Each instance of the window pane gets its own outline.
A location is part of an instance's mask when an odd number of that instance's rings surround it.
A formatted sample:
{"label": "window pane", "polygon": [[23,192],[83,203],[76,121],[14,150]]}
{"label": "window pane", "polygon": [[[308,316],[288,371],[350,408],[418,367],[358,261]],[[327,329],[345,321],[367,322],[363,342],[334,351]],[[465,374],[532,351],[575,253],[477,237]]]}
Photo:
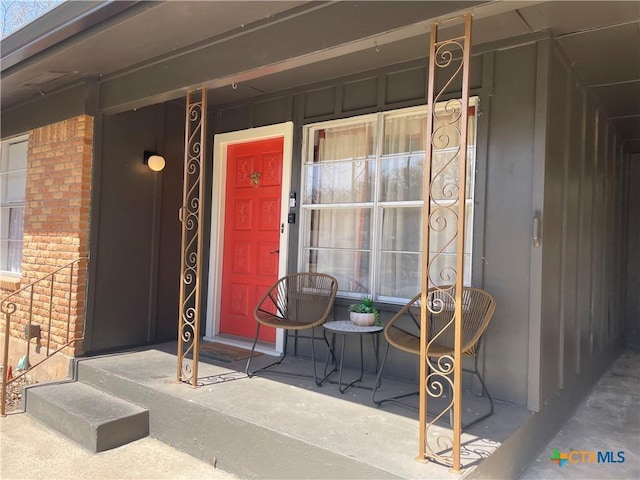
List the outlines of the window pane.
{"label": "window pane", "polygon": [[8,253],[9,249],[8,245],[9,241],[3,238],[4,239],[0,239],[0,270],[5,271],[9,271],[8,266]]}
{"label": "window pane", "polygon": [[417,294],[420,290],[420,271],[421,267],[420,262],[421,255],[418,253],[404,253],[382,252],[380,260],[380,269],[379,294],[383,296],[401,298],[411,298]]}
{"label": "window pane", "polygon": [[373,198],[373,190],[375,174],[375,161],[360,161],[338,162],[305,166],[305,183],[303,200],[305,204],[352,203],[371,202]]}
{"label": "window pane", "polygon": [[350,159],[358,159],[371,158],[376,155],[377,133],[377,120],[373,119],[372,120],[355,124],[340,126],[336,126],[314,130],[313,134],[314,148],[312,162],[314,163]]}
{"label": "window pane", "polygon": [[28,141],[26,139],[25,141],[9,144],[9,155],[8,164],[6,168],[8,171],[20,169],[26,169],[27,165],[26,166]]}
{"label": "window pane", "polygon": [[13,207],[9,209],[9,219],[8,238],[11,240],[22,240],[23,232],[24,206],[20,206],[18,207]]}
{"label": "window pane", "polygon": [[[422,249],[422,207],[417,207],[383,208],[381,251],[380,256],[380,276],[378,292],[381,296],[400,298],[411,298],[420,289],[420,253]],[[457,247],[457,210],[439,207],[434,217],[434,224],[430,232],[430,251],[433,258],[437,257],[436,262],[431,270],[441,284],[446,283],[440,275],[441,269],[445,278],[452,273],[449,269],[455,269],[455,254]],[[473,215],[471,202],[466,205],[465,253],[471,252]],[[470,282],[470,271],[465,274],[465,281]],[[465,261],[470,267],[470,257],[467,253]]]}
{"label": "window pane", "polygon": [[19,273],[21,270],[23,239],[23,230],[24,206],[19,207],[3,208],[1,213],[2,217],[1,239],[0,250],[0,270]]}
{"label": "window pane", "polygon": [[423,199],[423,176],[424,154],[418,155],[410,155],[398,157],[383,158],[381,161],[381,176],[380,201],[418,201]]}
{"label": "window pane", "polygon": [[8,266],[6,270],[17,273],[21,272],[22,251],[23,243],[21,239],[19,240],[8,240],[8,257],[7,262]]}
{"label": "window pane", "polygon": [[0,205],[5,205],[7,202],[8,178],[8,174],[6,173],[0,173]]}
{"label": "window pane", "polygon": [[426,108],[424,112],[410,114],[387,116],[384,122],[384,134],[383,155],[416,152],[424,153],[426,144],[425,140],[426,126]]}
{"label": "window pane", "polygon": [[417,252],[422,250],[422,207],[416,206],[417,207],[383,208],[382,229],[382,251],[402,251]]}
{"label": "window pane", "polygon": [[[20,170],[6,174],[6,178],[7,182],[6,187],[6,198],[2,199],[3,203],[7,203],[24,202],[26,185],[26,170]],[[3,188],[5,184],[3,178]]]}
{"label": "window pane", "polygon": [[367,250],[371,249],[371,224],[372,208],[344,208],[342,209],[319,209],[309,211],[305,218],[304,232],[308,232],[305,237],[305,247],[320,248],[337,248]]}
{"label": "window pane", "polygon": [[370,294],[370,286],[369,282],[370,274],[370,253],[361,251],[347,251],[306,249],[303,268],[307,271],[314,272],[328,273],[335,277],[338,281],[340,291],[345,292]]}
{"label": "window pane", "polygon": [[[418,252],[422,250],[422,207],[403,207],[399,208],[383,208],[381,251],[393,251]],[[441,250],[447,253],[455,253],[457,237],[457,207],[449,208],[434,206],[432,212],[432,227],[430,231],[430,251],[434,253]],[[470,253],[472,241],[473,209],[469,201],[466,206],[465,227],[465,251]]]}

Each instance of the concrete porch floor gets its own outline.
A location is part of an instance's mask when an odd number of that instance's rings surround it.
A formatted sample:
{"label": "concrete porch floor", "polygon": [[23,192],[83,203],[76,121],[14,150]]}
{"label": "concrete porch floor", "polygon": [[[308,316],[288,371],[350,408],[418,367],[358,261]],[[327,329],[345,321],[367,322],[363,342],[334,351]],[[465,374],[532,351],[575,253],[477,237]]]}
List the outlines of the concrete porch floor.
{"label": "concrete porch floor", "polygon": [[[145,349],[78,360],[78,377],[82,381],[149,409],[150,413],[150,435],[209,463],[214,461],[219,468],[243,478],[461,478],[442,465],[417,462],[418,428],[417,411],[390,403],[379,408],[372,404],[370,390],[352,388],[340,395],[337,385],[326,383],[320,388],[311,380],[272,374],[247,378],[244,373],[245,361],[225,363],[201,357],[198,375],[201,386],[197,388],[175,383],[176,369],[176,346],[174,342]],[[497,403],[494,415],[463,432],[463,476],[471,478],[477,466],[515,432],[532,415],[526,409]],[[487,399],[466,394],[463,399],[464,424],[487,409]],[[381,394],[385,396],[415,390],[415,385],[384,379]],[[300,357],[288,357],[281,369],[311,372],[310,361]],[[254,360],[256,366],[272,362],[274,358],[262,354]],[[448,431],[447,423],[432,428],[434,435]],[[376,376],[365,373],[364,384],[372,384]],[[358,372],[346,369],[344,378],[355,378]]]}

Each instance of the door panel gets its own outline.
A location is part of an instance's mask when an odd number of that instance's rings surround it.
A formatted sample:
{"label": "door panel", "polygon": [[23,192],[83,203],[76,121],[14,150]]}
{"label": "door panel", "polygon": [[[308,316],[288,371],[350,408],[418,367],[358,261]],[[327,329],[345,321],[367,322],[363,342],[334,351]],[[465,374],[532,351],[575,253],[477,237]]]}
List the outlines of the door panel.
{"label": "door panel", "polygon": [[[283,138],[277,138],[231,145],[227,149],[227,168],[221,303],[220,333],[249,338],[254,338],[256,325],[253,313],[257,300],[278,278],[280,226]],[[275,342],[275,329],[261,328],[260,341]]]}

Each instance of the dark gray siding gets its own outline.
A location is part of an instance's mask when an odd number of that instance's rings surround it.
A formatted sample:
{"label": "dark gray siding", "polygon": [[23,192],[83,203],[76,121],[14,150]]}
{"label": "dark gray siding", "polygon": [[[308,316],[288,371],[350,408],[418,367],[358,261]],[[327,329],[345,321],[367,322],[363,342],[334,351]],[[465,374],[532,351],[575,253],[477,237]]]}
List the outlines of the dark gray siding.
{"label": "dark gray siding", "polygon": [[[629,248],[626,259],[623,255],[622,271],[626,272],[627,292],[628,290],[625,316],[625,341],[627,347],[636,351],[640,351],[640,297],[637,293],[640,288],[640,244],[640,194],[629,195],[628,209],[626,213],[627,235]],[[629,173],[622,178],[630,192],[637,192],[637,187],[640,183],[640,155],[634,155],[625,165],[624,171]]]}
{"label": "dark gray siding", "polygon": [[185,108],[183,104],[166,104],[165,125],[162,140],[164,144],[161,152],[165,155],[167,163],[162,175],[162,189],[159,238],[157,247],[159,252],[157,272],[158,276],[156,309],[157,327],[155,340],[176,339],[178,327],[180,263],[181,225],[178,219],[178,211],[182,203],[182,190],[184,147],[184,120]]}
{"label": "dark gray siding", "polygon": [[[251,128],[294,120],[298,127],[307,123],[411,106],[415,105],[426,104],[426,89],[427,67],[426,59],[388,67],[375,71],[319,83],[293,90],[265,96],[249,102],[237,103],[215,107],[215,133],[222,133]],[[472,57],[471,78],[471,87],[477,94],[482,86],[483,64],[483,56]],[[454,92],[461,87],[454,84],[447,90]],[[445,74],[441,74],[439,88],[443,87]]]}
{"label": "dark gray siding", "polygon": [[[89,298],[87,313],[87,351],[93,352],[131,345],[137,345],[176,337],[179,275],[180,235],[177,211],[181,201],[182,156],[183,152],[183,110],[169,105],[158,105],[103,118],[99,155],[100,171],[95,177],[91,234],[91,271]],[[142,163],[143,150],[159,151],[165,155],[167,165],[163,173],[155,173]]]}
{"label": "dark gray siding", "polygon": [[[490,389],[496,398],[537,409],[575,376],[608,356],[622,329],[615,315],[616,293],[608,287],[621,247],[612,234],[623,223],[610,220],[612,211],[621,200],[617,179],[619,175],[620,149],[615,147],[615,136],[587,93],[579,87],[550,39],[472,57],[472,93],[480,96],[478,167],[475,237],[473,282],[495,295],[498,306],[486,337],[483,352],[485,374]],[[299,185],[302,124],[426,103],[426,60],[421,60],[260,98],[253,102],[216,107],[216,133],[293,120],[296,124],[292,186]],[[416,362],[392,351],[390,371],[411,380],[416,378]],[[542,213],[543,245],[537,250],[532,245],[532,223],[536,209]],[[295,257],[297,230],[292,230],[291,256]],[[297,266],[293,257],[289,268],[294,271]],[[339,315],[345,306],[338,301]],[[393,306],[383,316],[391,316]]]}
{"label": "dark gray siding", "polygon": [[[610,220],[610,211],[622,202],[620,163],[622,159],[613,130],[609,129],[590,96],[574,85],[576,81],[549,40],[474,56],[472,64],[472,93],[480,97],[473,283],[491,292],[499,303],[485,340],[482,358],[486,381],[495,398],[537,409],[578,374],[604,359],[621,333],[614,289],[608,288],[617,258],[623,259],[625,250],[615,240],[624,222]],[[175,214],[180,204],[183,121],[182,105],[164,104],[104,118],[96,214],[92,224],[92,256],[97,259],[89,307],[91,350],[118,347],[175,337],[179,272],[179,226]],[[426,64],[425,59],[263,96],[252,101],[211,107],[209,117],[211,135],[289,121],[295,122],[292,190],[300,186],[302,127],[307,123],[426,103]],[[142,150],[164,147],[168,162],[159,191],[154,194],[153,176],[140,162]],[[392,350],[388,372],[415,382],[417,375],[417,360]],[[540,249],[532,247],[532,219],[537,208],[542,211],[543,241]],[[291,228],[289,270],[297,270],[297,224]],[[204,233],[208,237],[211,210],[219,207],[206,203]],[[211,198],[211,165],[206,163],[206,199]],[[337,300],[337,315],[344,314],[348,300]],[[397,307],[389,305],[382,317],[388,319]],[[204,254],[203,272],[208,271]]]}
{"label": "dark gray siding", "polygon": [[619,351],[623,322],[619,307],[622,300],[619,278],[622,249],[626,242],[619,213],[623,209],[624,199],[620,179],[625,158],[615,132],[590,94],[580,85],[559,49],[552,44],[548,56],[548,90],[545,143],[543,193],[543,234],[540,284],[531,283],[532,293],[540,292],[541,314],[539,319],[531,317],[532,332],[539,328],[539,352],[529,352],[532,357],[539,356],[540,372],[538,398],[530,397],[530,408],[538,409],[565,390],[576,392],[591,384]]}
{"label": "dark gray siding", "polygon": [[[478,138],[478,178],[487,178],[486,183],[477,185],[476,206],[476,226],[484,233],[476,235],[473,283],[484,287],[497,297],[498,307],[487,336],[484,357],[486,376],[490,389],[497,398],[520,404],[526,403],[527,389],[527,359],[532,181],[533,127],[535,108],[536,46],[532,44],[524,47],[476,56],[472,60],[471,81],[472,93],[480,97],[479,135],[486,135]],[[292,183],[294,190],[300,183],[301,127],[307,123],[417,105],[426,103],[427,62],[423,59],[377,71],[321,83],[264,98],[252,103],[225,105],[216,108],[215,132],[223,132],[292,120],[296,123]],[[387,371],[411,381],[417,378],[416,358],[391,350]],[[297,270],[296,255],[298,230],[297,226],[291,230],[290,269]],[[344,314],[347,302],[338,300],[337,315]],[[382,319],[389,318],[397,307],[389,306]],[[450,89],[453,93],[460,87],[454,84]],[[439,77],[442,86],[445,74]],[[266,105],[274,108],[265,112]]]}
{"label": "dark gray siding", "polygon": [[489,390],[498,398],[520,404],[526,403],[527,389],[527,350],[529,319],[529,298],[533,173],[533,153],[536,88],[536,44],[495,53],[494,94],[491,98],[491,118],[480,117],[480,121],[489,121],[489,133],[484,234],[485,252],[473,252],[484,257],[484,287],[495,296],[498,306],[485,340],[485,369]]}
{"label": "dark gray siding", "polygon": [[548,89],[549,91],[546,130],[547,128],[546,145],[547,151],[545,160],[544,177],[543,234],[541,328],[541,387],[546,396],[557,389],[563,359],[560,353],[563,334],[562,321],[560,313],[563,251],[563,197],[565,174],[565,142],[567,138],[567,117],[566,104],[568,73],[556,55],[551,55]]}
{"label": "dark gray siding", "polygon": [[6,138],[19,134],[25,133],[33,129],[85,114],[95,116],[97,111],[97,89],[95,80],[91,79],[86,80],[63,90],[34,98],[30,101],[15,107],[3,110],[0,119],[0,130],[2,138]]}

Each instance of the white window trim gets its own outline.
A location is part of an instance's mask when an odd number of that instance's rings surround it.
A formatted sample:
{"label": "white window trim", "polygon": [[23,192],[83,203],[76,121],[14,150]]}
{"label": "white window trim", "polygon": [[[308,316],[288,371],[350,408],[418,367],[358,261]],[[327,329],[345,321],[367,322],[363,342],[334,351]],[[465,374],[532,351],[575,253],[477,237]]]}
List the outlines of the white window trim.
{"label": "white window trim", "polygon": [[[24,169],[14,170],[2,170],[1,166],[6,163],[8,164],[9,146],[15,144],[24,142],[28,142],[30,135],[27,133],[5,139],[0,142],[2,146],[1,150],[0,167],[0,173],[7,173],[24,170],[26,174],[28,167],[27,165]],[[22,276],[22,266],[20,266],[20,271],[18,272],[9,271],[0,269],[0,276],[9,279],[20,279]],[[1,210],[6,207],[17,206],[26,206],[26,190],[25,192],[25,198],[23,201],[3,204],[0,197],[0,217],[1,215]],[[21,236],[24,243],[24,229]]]}
{"label": "white window trim", "polygon": [[[378,130],[376,148],[376,161],[387,157],[381,154],[382,136],[384,125],[384,119],[395,115],[406,116],[416,113],[427,113],[427,105],[422,105],[345,118],[307,124],[303,126],[302,160],[300,180],[300,226],[297,264],[300,272],[305,266],[305,243],[307,232],[305,231],[306,217],[311,210],[327,208],[354,208],[355,203],[329,204],[312,204],[308,206],[303,203],[305,182],[305,166],[310,164],[309,159],[313,158],[314,144],[310,140],[313,131],[338,126],[346,126],[365,123],[371,120],[378,120]],[[371,272],[371,294],[375,301],[394,304],[403,304],[408,299],[397,297],[380,296],[375,293],[378,287],[380,243],[382,234],[379,224],[382,216],[379,211],[386,207],[394,207],[423,206],[425,200],[413,201],[378,201],[378,191],[380,187],[380,168],[376,168],[373,201],[369,202],[357,203],[357,207],[372,208],[373,222],[372,229],[374,233],[370,250],[372,255]],[[473,155],[473,168],[466,173],[471,176],[472,190],[465,201],[465,205],[471,205],[471,214],[470,225],[475,225],[475,197],[477,169],[479,101],[479,97],[475,96],[469,98],[469,107],[475,107],[475,143],[471,146],[467,146],[467,155]],[[474,236],[472,231],[467,233],[469,244],[469,271],[464,273],[466,278],[473,279]],[[345,292],[340,292],[340,298],[362,298],[360,294]],[[447,101],[436,103],[436,111],[442,111],[446,109]],[[345,160],[336,160],[340,162]]]}

